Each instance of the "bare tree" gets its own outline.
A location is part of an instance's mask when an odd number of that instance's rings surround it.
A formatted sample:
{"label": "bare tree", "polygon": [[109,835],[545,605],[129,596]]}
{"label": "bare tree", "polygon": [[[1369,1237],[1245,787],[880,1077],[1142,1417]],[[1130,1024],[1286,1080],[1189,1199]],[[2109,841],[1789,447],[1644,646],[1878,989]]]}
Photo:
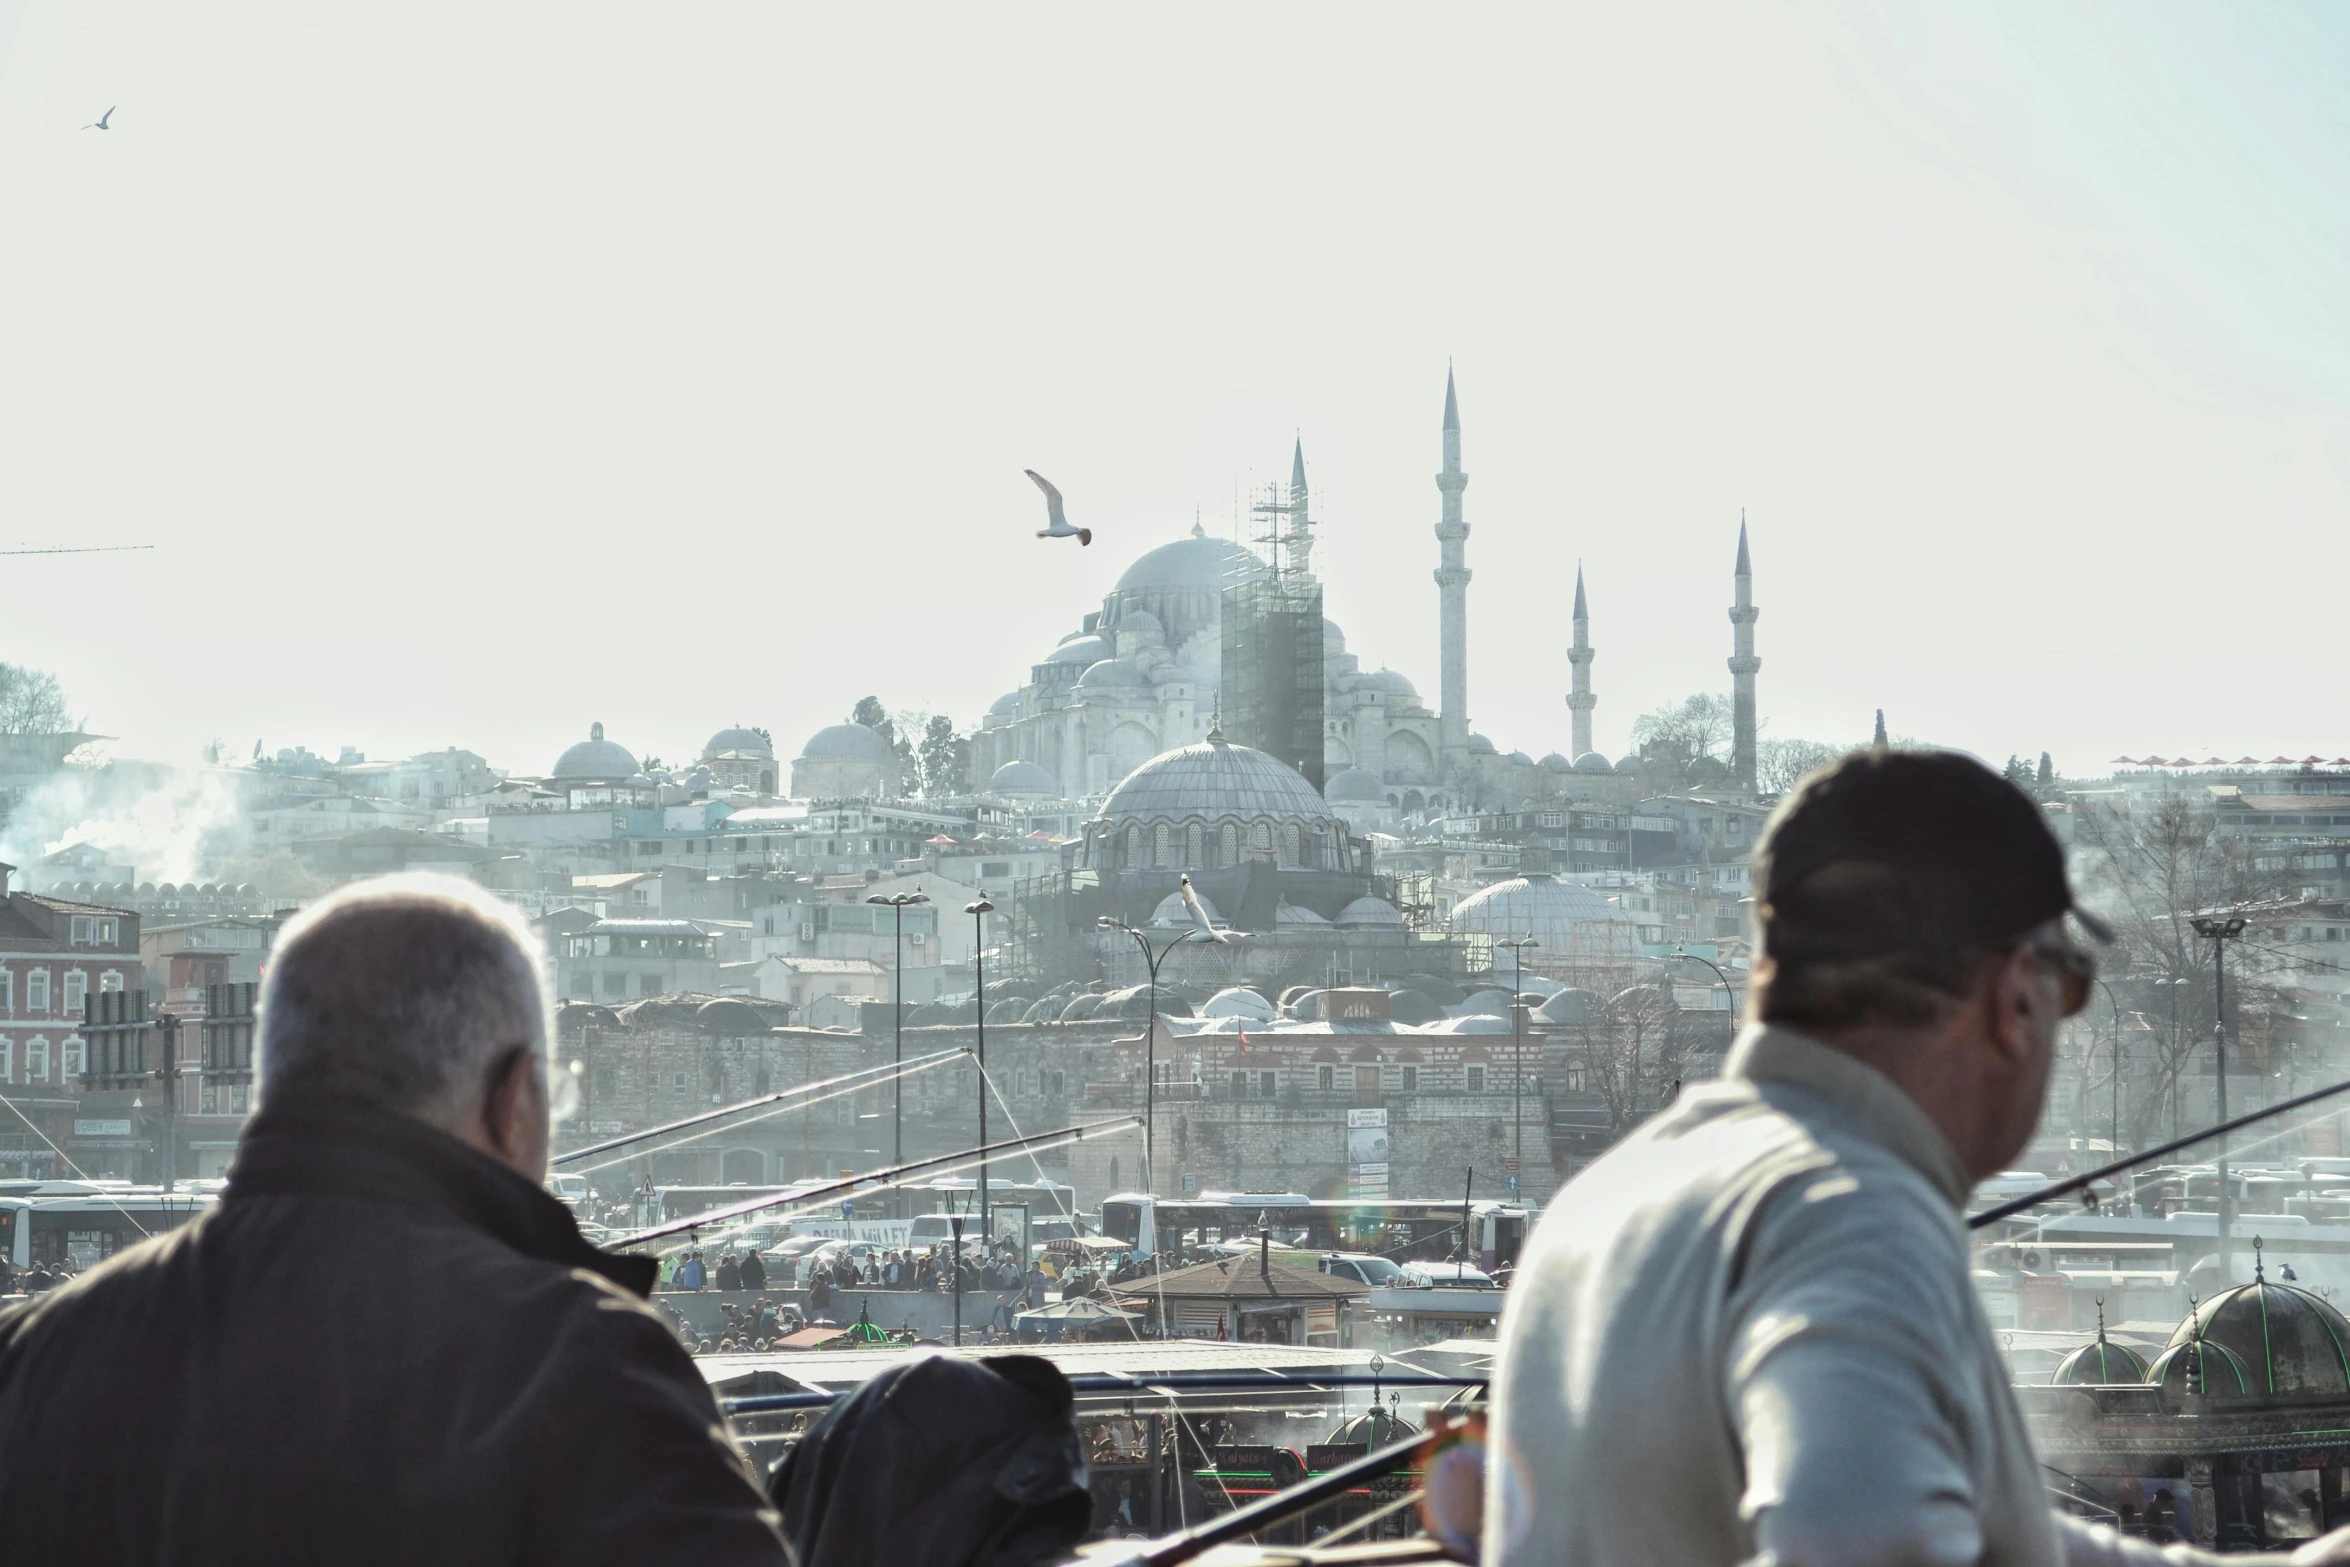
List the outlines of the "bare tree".
{"label": "bare tree", "polygon": [[1725,756],[1733,735],[1733,708],[1729,696],[1697,692],[1677,703],[1655,709],[1635,721],[1631,734],[1653,781],[1685,787],[1726,776]]}
{"label": "bare tree", "polygon": [[[2110,1048],[2118,1010],[2125,1039],[2122,1077],[2124,1134],[2143,1147],[2165,1123],[2181,1125],[2181,1076],[2208,1067],[2213,1017],[2212,942],[2195,934],[2191,921],[2199,912],[2260,904],[2292,892],[2290,869],[2256,854],[2250,844],[2221,834],[2211,806],[2185,794],[2167,792],[2142,801],[2076,797],[2074,843],[2087,900],[2116,926],[2116,944],[2104,962],[2111,991],[2071,1026],[2067,1047],[2081,1055],[2081,1089],[2112,1088]],[[2280,992],[2232,963],[2228,985],[2231,1034],[2240,1045],[2256,1035],[2265,1044]]]}
{"label": "bare tree", "polygon": [[0,735],[53,735],[75,731],[79,726],[61,686],[53,673],[0,663]]}
{"label": "bare tree", "polygon": [[1757,786],[1764,793],[1783,794],[1793,789],[1804,777],[1849,753],[1855,748],[1796,738],[1772,738],[1759,741],[1757,748]]}
{"label": "bare tree", "polygon": [[1689,1027],[1667,985],[1623,971],[1609,975],[1587,974],[1578,977],[1584,986],[1595,986],[1593,1006],[1578,1031],[1587,1090],[1600,1096],[1608,1110],[1612,1134],[1618,1138],[1671,1099],[1676,1084],[1686,1075],[1691,1057],[1711,1040],[1713,1030],[1705,1026]]}

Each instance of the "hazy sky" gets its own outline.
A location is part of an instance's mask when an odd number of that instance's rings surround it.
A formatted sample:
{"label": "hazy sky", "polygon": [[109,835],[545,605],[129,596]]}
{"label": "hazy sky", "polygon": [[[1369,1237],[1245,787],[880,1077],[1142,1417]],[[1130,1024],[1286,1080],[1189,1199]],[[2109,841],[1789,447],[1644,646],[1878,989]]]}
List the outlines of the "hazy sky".
{"label": "hazy sky", "polygon": [[[1589,571],[1600,745],[1618,753],[1642,709],[1727,682],[1729,571],[1741,507],[1752,524],[1766,733],[1857,740],[1882,706],[1894,731],[2088,770],[2118,753],[2340,753],[2350,445],[2350,11],[2316,6],[1564,7],[796,7],[675,4],[0,3],[0,541],[156,543],[152,554],[0,560],[0,659],[53,668],[121,754],[187,758],[208,737],[390,754],[455,743],[534,771],[596,719],[632,749],[676,759],[729,722],[768,725],[787,752],[866,693],[970,722],[1078,621],[1139,551],[1232,511],[1305,440],[1330,608],[1367,666],[1393,665],[1435,697],[1438,420],[1447,358],[1459,369],[1469,522],[1472,720],[1504,749],[1564,749],[1571,577]],[[1028,465],[1056,479],[1094,547],[1042,543]]]}

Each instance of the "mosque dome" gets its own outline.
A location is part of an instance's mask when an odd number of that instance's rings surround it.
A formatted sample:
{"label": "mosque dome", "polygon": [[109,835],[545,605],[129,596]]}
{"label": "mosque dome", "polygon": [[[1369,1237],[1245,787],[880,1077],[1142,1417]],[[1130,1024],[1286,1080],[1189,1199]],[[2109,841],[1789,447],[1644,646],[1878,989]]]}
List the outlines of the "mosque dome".
{"label": "mosque dome", "polygon": [[1049,797],[1058,793],[1059,786],[1051,773],[1033,761],[1015,759],[997,768],[990,778],[988,786],[990,792],[1009,795],[1032,795]]}
{"label": "mosque dome", "polygon": [[1103,804],[1101,816],[1111,822],[1231,818],[1318,822],[1328,818],[1328,805],[1301,774],[1267,753],[1213,736],[1209,740],[1160,754],[1137,767],[1114,788]]}
{"label": "mosque dome", "polygon": [[1637,956],[1637,925],[1621,908],[1589,889],[1543,873],[1498,881],[1460,901],[1449,916],[1448,929],[1453,934],[1481,933],[1497,937],[1530,937],[1540,944],[1531,953],[1530,962],[1562,964],[1582,959]]}
{"label": "mosque dome", "polygon": [[743,752],[762,757],[773,757],[773,750],[770,741],[756,730],[743,727],[731,727],[715,733],[706,743],[702,753],[706,758],[728,751]]}
{"label": "mosque dome", "polygon": [[1576,758],[1572,765],[1575,772],[1590,774],[1610,774],[1617,771],[1602,754],[1595,752],[1587,752]]}
{"label": "mosque dome", "polygon": [[2053,1385],[2143,1384],[2151,1380],[2148,1362],[2133,1349],[2110,1341],[2101,1329],[2095,1338],[2069,1353],[2060,1361],[2050,1379]]}
{"label": "mosque dome", "polygon": [[1113,689],[1147,690],[1151,684],[1150,677],[1140,664],[1130,659],[1104,658],[1089,666],[1076,684],[1080,691],[1105,691]]}
{"label": "mosque dome", "polygon": [[1538,765],[1547,772],[1564,772],[1572,770],[1572,765],[1564,755],[1556,752],[1546,754]]}
{"label": "mosque dome", "polygon": [[1006,693],[993,703],[987,712],[990,717],[1016,715],[1021,694],[1015,691]]}
{"label": "mosque dome", "polygon": [[1326,781],[1323,792],[1325,799],[1333,803],[1383,803],[1385,798],[1384,786],[1378,774],[1367,768],[1352,766],[1339,770]]}
{"label": "mosque dome", "polygon": [[618,744],[604,739],[604,725],[598,722],[591,725],[589,738],[568,748],[557,761],[551,777],[563,779],[596,779],[625,780],[638,773],[639,767],[634,756]]}
{"label": "mosque dome", "polygon": [[1324,616],[1323,623],[1325,656],[1334,656],[1345,652],[1345,638],[1342,630],[1334,620]]}
{"label": "mosque dome", "polygon": [[1471,754],[1480,755],[1497,755],[1497,748],[1491,739],[1481,734],[1472,734],[1469,739],[1468,748]]}
{"label": "mosque dome", "polygon": [[1277,904],[1275,915],[1276,927],[1287,926],[1326,927],[1333,923],[1310,907],[1293,904],[1284,899]]}
{"label": "mosque dome", "polygon": [[1512,764],[1525,767],[1531,767],[1535,765],[1532,758],[1526,753],[1521,750],[1513,750],[1506,759]]}
{"label": "mosque dome", "polygon": [[2244,1365],[2249,1395],[2266,1402],[2350,1402],[2350,1321],[2325,1298],[2290,1284],[2266,1281],[2264,1266],[2256,1262],[2254,1282],[2221,1292],[2204,1301],[2175,1331],[2169,1344],[2174,1350],[2197,1339],[2223,1347]]}
{"label": "mosque dome", "polygon": [[1408,678],[1399,672],[1386,668],[1362,673],[1357,680],[1357,689],[1374,689],[1393,695],[1416,700],[1419,694]]}
{"label": "mosque dome", "polygon": [[1638,753],[1631,753],[1620,759],[1615,765],[1615,771],[1620,774],[1637,776],[1642,770],[1642,760]]}
{"label": "mosque dome", "polygon": [[1218,991],[1200,1008],[1200,1015],[1207,1017],[1233,1017],[1256,1021],[1271,1022],[1278,1018],[1277,1008],[1259,992],[1245,986],[1235,986]]}
{"label": "mosque dome", "polygon": [[[1533,1010],[1532,1017],[1549,1024],[1575,1025],[1594,1021],[1599,1015],[1603,1004],[1591,992],[1567,986],[1555,992]],[[1536,976],[1526,976],[1530,982]]]}
{"label": "mosque dome", "polygon": [[802,760],[886,761],[890,755],[889,745],[877,731],[861,724],[845,723],[823,728],[810,737],[800,754]]}
{"label": "mosque dome", "polygon": [[1107,639],[1095,633],[1080,633],[1062,641],[1043,662],[1054,664],[1074,664],[1088,666],[1110,657],[1113,651]]}
{"label": "mosque dome", "polygon": [[1264,564],[1253,552],[1234,542],[1200,533],[1153,548],[1134,562],[1120,577],[1115,589],[1120,593],[1185,588],[1216,591],[1263,575]]}
{"label": "mosque dome", "polygon": [[1394,905],[1376,897],[1367,895],[1355,899],[1342,908],[1336,922],[1339,927],[1350,929],[1400,928],[1403,922],[1401,915]]}

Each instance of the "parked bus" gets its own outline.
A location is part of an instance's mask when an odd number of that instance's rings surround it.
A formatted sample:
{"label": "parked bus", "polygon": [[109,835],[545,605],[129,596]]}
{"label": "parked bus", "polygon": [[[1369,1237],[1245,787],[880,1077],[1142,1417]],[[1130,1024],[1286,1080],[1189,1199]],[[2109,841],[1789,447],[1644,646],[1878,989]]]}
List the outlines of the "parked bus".
{"label": "parked bus", "polygon": [[214,1192],[114,1186],[109,1183],[48,1182],[36,1187],[36,1194],[0,1197],[0,1253],[19,1271],[37,1264],[69,1262],[82,1271],[145,1239],[177,1228],[210,1208],[218,1201]]}
{"label": "parked bus", "polygon": [[1102,1233],[1126,1242],[1140,1254],[1211,1246],[1220,1242],[1252,1239],[1261,1231],[1290,1246],[1303,1250],[1369,1252],[1396,1260],[1439,1259],[1461,1254],[1464,1214],[1468,1217],[1472,1252],[1486,1266],[1514,1263],[1534,1215],[1530,1207],[1502,1202],[1431,1199],[1312,1199],[1300,1193],[1209,1192],[1196,1199],[1169,1199],[1138,1193],[1117,1194],[1103,1201]]}

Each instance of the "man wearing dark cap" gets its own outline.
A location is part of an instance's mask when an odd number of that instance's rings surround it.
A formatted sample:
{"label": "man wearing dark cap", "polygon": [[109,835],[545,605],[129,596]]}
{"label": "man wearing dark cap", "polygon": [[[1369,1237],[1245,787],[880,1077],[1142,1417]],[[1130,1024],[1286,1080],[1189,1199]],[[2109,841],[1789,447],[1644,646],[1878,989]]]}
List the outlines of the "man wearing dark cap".
{"label": "man wearing dark cap", "polygon": [[[2000,1351],[1975,1296],[1961,1208],[1975,1182],[2008,1166],[2038,1124],[2059,1024],[2087,1004],[2095,964],[2069,926],[2106,940],[2102,925],[2075,907],[2060,849],[2029,798],[1969,758],[1873,748],[1811,776],[1775,814],[1756,859],[1759,938],[1747,1025],[1717,1082],[1687,1091],[1563,1190],[1532,1237],[1505,1310],[1491,1416],[1483,1560],[1502,1566],[1756,1562],[1785,1567],[2119,1564],[2217,1560],[2183,1547],[2162,1549],[2054,1514]],[[2305,1547],[2296,1562],[2350,1561],[2348,1530]]]}

